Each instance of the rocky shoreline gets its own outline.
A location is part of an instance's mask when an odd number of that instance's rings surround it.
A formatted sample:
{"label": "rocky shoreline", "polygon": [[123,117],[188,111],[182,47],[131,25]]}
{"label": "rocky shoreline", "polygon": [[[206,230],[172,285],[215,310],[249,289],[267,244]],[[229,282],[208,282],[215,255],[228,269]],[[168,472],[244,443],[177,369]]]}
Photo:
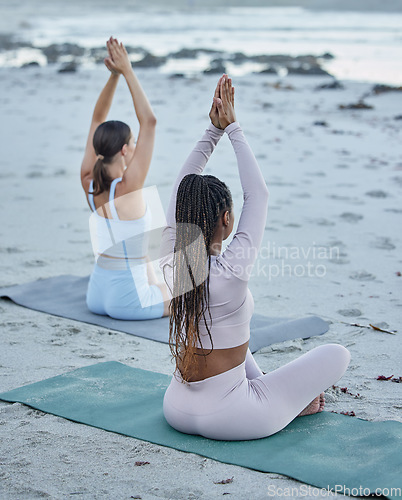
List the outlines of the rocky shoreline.
{"label": "rocky shoreline", "polygon": [[[219,74],[228,72],[227,65],[231,64],[239,67],[251,63],[258,65],[259,69],[253,73],[276,74],[284,77],[288,74],[333,76],[323,68],[323,62],[334,58],[333,54],[327,53],[317,56],[311,54],[294,56],[283,54],[270,54],[248,55],[241,52],[231,52],[201,48],[185,48],[162,56],[153,54],[144,48],[126,46],[134,68],[160,68],[173,60],[186,60],[192,62],[204,56],[205,62],[201,71],[206,74]],[[33,66],[42,66],[48,64],[56,65],[59,72],[75,72],[84,63],[102,64],[106,54],[105,47],[98,47],[86,48],[77,44],[68,43],[52,44],[45,46],[37,46],[27,41],[19,40],[8,34],[0,34],[0,55],[9,60],[18,59],[18,51],[25,50],[33,50],[29,60],[16,66],[23,68]],[[185,76],[185,73],[175,72],[174,76]]]}

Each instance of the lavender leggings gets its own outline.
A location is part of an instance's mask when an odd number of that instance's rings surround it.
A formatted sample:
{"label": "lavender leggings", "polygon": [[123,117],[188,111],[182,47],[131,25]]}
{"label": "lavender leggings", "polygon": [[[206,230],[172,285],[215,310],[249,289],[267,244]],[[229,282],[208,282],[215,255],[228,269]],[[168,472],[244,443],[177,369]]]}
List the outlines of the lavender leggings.
{"label": "lavender leggings", "polygon": [[315,348],[289,363],[267,374],[262,373],[249,350],[243,363],[230,370],[215,376],[196,382],[181,382],[180,375],[176,372],[165,394],[163,408],[166,420],[172,427],[184,433],[201,435],[208,438],[220,440],[246,440],[266,437],[279,431],[289,424],[310,402],[322,392],[340,379],[346,370],[350,360],[350,352],[339,344],[327,344]]}

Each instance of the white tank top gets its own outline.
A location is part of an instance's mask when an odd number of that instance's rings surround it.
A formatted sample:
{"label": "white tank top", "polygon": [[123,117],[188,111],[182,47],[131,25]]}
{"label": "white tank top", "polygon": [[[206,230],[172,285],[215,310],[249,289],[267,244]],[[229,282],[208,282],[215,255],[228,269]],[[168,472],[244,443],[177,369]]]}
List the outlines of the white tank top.
{"label": "white tank top", "polygon": [[112,218],[106,218],[99,215],[96,210],[93,197],[93,181],[91,181],[88,196],[89,203],[93,212],[90,217],[89,221],[91,240],[94,253],[96,259],[101,255],[108,257],[123,259],[138,259],[146,256],[148,250],[149,238],[149,234],[152,218],[151,213],[147,204],[145,214],[140,218],[133,220],[120,220],[117,213],[114,202],[114,198],[116,186],[123,178],[117,178],[112,181],[110,188],[109,201],[109,205]]}

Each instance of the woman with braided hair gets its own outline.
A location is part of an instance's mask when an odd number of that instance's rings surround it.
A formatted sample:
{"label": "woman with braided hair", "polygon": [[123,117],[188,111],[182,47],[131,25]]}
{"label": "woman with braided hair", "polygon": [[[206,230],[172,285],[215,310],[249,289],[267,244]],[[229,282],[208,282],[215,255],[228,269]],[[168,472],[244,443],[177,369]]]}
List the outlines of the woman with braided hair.
{"label": "woman with braided hair", "polygon": [[[164,398],[163,410],[167,422],[178,431],[220,440],[244,440],[266,437],[281,430],[299,415],[307,415],[322,411],[324,404],[323,391],[337,381],[346,370],[350,357],[349,351],[340,345],[330,344],[319,346],[271,373],[263,374],[248,348],[250,333],[250,321],[253,311],[253,299],[248,287],[248,280],[262,240],[266,219],[268,192],[264,179],[254,156],[235,117],[234,106],[234,90],[228,75],[223,75],[217,85],[210,114],[211,124],[182,167],[174,187],[167,214],[167,226],[163,234],[161,267],[173,297],[170,306],[170,347],[176,362],[176,370]],[[222,254],[222,241],[229,237],[233,227],[232,197],[226,185],[214,176],[201,174],[216,145],[225,132],[236,154],[244,201],[235,236]]]}
{"label": "woman with braided hair", "polygon": [[[90,278],[87,293],[87,305],[92,312],[125,320],[140,320],[158,318],[168,314],[169,295],[165,283],[157,283],[155,274],[147,255],[152,216],[150,208],[145,201],[142,189],[150,166],[154,144],[156,120],[149,102],[132,68],[124,45],[111,37],[107,42],[108,56],[104,61],[111,74],[97,101],[93,114],[84,157],[81,168],[81,182],[89,205],[93,212],[90,218],[91,237],[96,261]],[[139,122],[139,132],[137,144],[128,125],[120,121],[105,121],[108,114],[120,75],[124,76],[133,100],[136,116]]]}

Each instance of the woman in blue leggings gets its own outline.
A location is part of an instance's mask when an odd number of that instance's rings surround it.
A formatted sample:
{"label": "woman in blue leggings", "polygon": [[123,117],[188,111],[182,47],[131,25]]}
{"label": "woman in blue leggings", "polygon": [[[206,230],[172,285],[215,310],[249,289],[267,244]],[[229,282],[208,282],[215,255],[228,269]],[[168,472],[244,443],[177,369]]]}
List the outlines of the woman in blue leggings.
{"label": "woman in blue leggings", "polygon": [[[87,305],[92,312],[126,320],[143,320],[161,317],[168,314],[168,294],[166,285],[157,282],[155,274],[147,256],[152,217],[151,209],[145,201],[143,187],[150,165],[154,144],[156,119],[149,102],[132,68],[125,47],[115,39],[111,38],[107,41],[108,56],[104,61],[111,74],[95,105],[84,157],[81,168],[81,182],[89,205],[93,212],[90,218],[91,239],[95,257],[95,265],[91,275],[87,292]],[[138,138],[136,144],[129,126],[119,121],[105,121],[108,114],[120,75],[124,77],[132,97],[139,128]]]}

